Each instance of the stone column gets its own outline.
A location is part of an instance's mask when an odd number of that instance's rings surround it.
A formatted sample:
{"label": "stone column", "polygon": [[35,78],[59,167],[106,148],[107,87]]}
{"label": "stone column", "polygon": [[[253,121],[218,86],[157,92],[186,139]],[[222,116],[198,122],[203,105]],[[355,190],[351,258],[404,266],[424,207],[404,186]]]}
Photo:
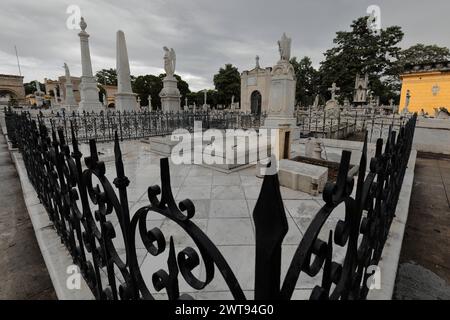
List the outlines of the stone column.
{"label": "stone column", "polygon": [[117,93],[115,95],[115,102],[116,110],[121,111],[131,111],[137,109],[136,94],[132,93],[130,74],[130,70],[127,50],[125,38],[123,31],[117,31],[116,56],[116,62],[118,85]]}
{"label": "stone column", "polygon": [[82,73],[80,87],[80,94],[81,100],[79,104],[79,111],[90,111],[98,112],[104,109],[99,99],[98,89],[97,86],[97,82],[92,72],[92,67],[90,55],[89,44],[89,35],[86,31],[87,25],[83,17],[82,17],[80,22],[81,32],[78,34],[80,38]]}

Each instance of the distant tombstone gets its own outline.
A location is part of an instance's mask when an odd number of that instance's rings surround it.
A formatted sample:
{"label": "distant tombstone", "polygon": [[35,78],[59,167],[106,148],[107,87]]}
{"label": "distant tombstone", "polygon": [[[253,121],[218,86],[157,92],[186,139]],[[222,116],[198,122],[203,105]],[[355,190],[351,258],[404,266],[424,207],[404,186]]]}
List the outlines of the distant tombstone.
{"label": "distant tombstone", "polygon": [[321,153],[322,153],[321,141],[318,139],[314,137],[309,137],[305,143],[305,156],[309,158],[318,159],[322,159]]}
{"label": "distant tombstone", "polygon": [[350,102],[348,98],[345,98],[344,101],[344,105],[342,106],[346,107],[350,107]]}
{"label": "distant tombstone", "polygon": [[337,84],[333,82],[331,88],[327,88],[329,89],[327,90],[331,92],[331,99],[329,100],[334,101],[336,101],[337,96],[338,98],[337,91],[338,91],[341,89],[335,85]]}
{"label": "distant tombstone", "polygon": [[337,116],[339,112],[339,108],[338,103],[336,99],[338,96],[336,92],[341,89],[335,85],[337,83],[333,83],[331,87],[327,90],[331,92],[331,99],[326,102],[325,109],[326,114],[332,116]]}
{"label": "distant tombstone", "polygon": [[353,101],[353,103],[358,104],[363,104],[367,102],[368,86],[369,81],[368,76],[368,74],[365,74],[364,78],[360,77],[360,73],[356,75],[355,86],[355,91]]}
{"label": "distant tombstone", "polygon": [[313,107],[317,108],[319,104],[319,96],[320,95],[316,94],[313,105]]}
{"label": "distant tombstone", "polygon": [[450,114],[448,110],[444,108],[435,108],[435,118],[438,119],[450,119]]}

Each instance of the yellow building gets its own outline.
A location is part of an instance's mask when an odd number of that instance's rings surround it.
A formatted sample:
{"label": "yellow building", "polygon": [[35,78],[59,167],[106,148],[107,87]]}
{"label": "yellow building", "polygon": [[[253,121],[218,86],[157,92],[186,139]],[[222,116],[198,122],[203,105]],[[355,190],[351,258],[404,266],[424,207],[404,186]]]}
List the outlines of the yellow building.
{"label": "yellow building", "polygon": [[422,109],[430,115],[434,115],[434,108],[444,107],[450,110],[450,62],[440,62],[438,63],[431,63],[408,66],[405,72],[400,76],[402,81],[401,96],[399,107],[399,111],[404,110],[407,100],[407,93],[409,90],[409,97],[408,110],[411,112],[416,112],[420,113]]}

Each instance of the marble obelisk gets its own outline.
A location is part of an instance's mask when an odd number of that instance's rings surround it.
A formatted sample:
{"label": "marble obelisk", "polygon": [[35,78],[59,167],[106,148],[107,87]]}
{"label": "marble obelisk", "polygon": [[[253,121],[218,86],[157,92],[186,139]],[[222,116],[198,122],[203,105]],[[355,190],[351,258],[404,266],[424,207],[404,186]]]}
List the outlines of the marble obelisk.
{"label": "marble obelisk", "polygon": [[78,106],[74,97],[73,89],[73,85],[72,83],[69,69],[66,63],[64,63],[65,75],[65,92],[66,92],[65,96],[64,107],[70,111],[74,111]]}
{"label": "marble obelisk", "polygon": [[97,86],[97,82],[93,74],[89,46],[89,35],[86,31],[87,25],[83,17],[81,17],[80,24],[81,32],[79,32],[81,53],[82,74],[81,78],[80,89],[80,94],[81,100],[79,104],[79,111],[98,112],[104,109],[99,99],[99,95]]}
{"label": "marble obelisk", "polygon": [[116,54],[116,62],[118,85],[117,93],[115,95],[115,100],[116,110],[121,111],[132,111],[137,109],[136,94],[132,93],[130,74],[130,69],[127,50],[124,32],[120,30],[117,31]]}

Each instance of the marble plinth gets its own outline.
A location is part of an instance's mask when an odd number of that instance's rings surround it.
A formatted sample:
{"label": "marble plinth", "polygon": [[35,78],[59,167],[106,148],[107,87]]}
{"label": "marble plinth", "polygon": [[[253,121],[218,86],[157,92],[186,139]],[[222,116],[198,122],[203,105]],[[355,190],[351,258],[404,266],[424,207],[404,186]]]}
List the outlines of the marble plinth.
{"label": "marble plinth", "polygon": [[162,112],[175,112],[181,110],[181,95],[177,87],[177,79],[174,77],[167,77],[163,79],[163,88],[160,93]]}

